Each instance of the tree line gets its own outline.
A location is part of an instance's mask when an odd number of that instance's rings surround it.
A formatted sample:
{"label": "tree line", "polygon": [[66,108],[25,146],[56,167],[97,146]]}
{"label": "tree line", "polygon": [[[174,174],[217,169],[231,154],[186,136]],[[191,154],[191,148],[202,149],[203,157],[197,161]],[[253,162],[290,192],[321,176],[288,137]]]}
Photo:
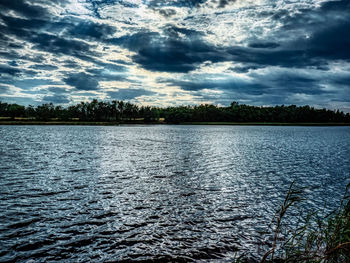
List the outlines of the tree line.
{"label": "tree line", "polygon": [[5,103],[0,101],[0,117],[6,117],[11,119],[20,118],[25,118],[30,120],[47,121],[53,120],[68,121],[74,120],[78,121],[121,122],[140,121],[145,123],[156,122],[160,120],[169,123],[198,122],[270,122],[293,123],[313,122],[314,123],[326,123],[330,122],[339,123],[350,123],[350,117],[349,113],[345,113],[338,110],[320,109],[308,106],[285,105],[269,107],[255,106],[240,104],[237,102],[232,102],[228,107],[221,107],[209,104],[205,104],[193,106],[160,107],[140,106],[128,102],[120,101],[99,101],[95,99],[90,102],[81,102],[75,105],[70,105],[66,107],[49,103],[40,105],[35,107],[31,105],[26,107],[21,105]]}

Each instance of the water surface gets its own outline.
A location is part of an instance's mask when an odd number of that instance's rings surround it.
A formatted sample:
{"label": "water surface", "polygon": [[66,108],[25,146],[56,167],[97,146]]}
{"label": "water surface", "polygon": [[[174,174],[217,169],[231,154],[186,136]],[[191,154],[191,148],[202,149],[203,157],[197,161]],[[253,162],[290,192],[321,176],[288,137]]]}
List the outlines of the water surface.
{"label": "water surface", "polygon": [[305,209],[331,209],[337,205],[350,178],[350,127],[288,127],[250,126],[165,126],[128,126],[106,127],[68,126],[0,126],[0,261],[23,262],[32,259],[36,262],[98,262],[139,261],[212,261],[216,259],[229,262],[238,254],[249,254],[253,259],[263,252],[261,244],[268,241],[269,224],[290,183],[295,180],[300,185],[308,187]]}

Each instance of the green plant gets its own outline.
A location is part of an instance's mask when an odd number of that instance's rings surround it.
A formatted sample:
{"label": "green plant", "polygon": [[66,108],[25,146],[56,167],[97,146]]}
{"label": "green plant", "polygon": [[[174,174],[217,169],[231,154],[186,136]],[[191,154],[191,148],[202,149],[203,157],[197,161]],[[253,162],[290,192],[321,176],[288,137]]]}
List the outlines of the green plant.
{"label": "green plant", "polygon": [[319,217],[316,212],[308,215],[302,224],[293,229],[287,229],[289,234],[288,239],[277,247],[278,238],[283,227],[282,220],[292,205],[303,200],[301,190],[295,189],[293,182],[290,187],[283,203],[277,214],[275,222],[275,227],[273,231],[273,242],[270,250],[266,252],[261,261],[262,262],[303,262],[307,263],[312,262],[337,263],[350,262],[350,197],[349,192],[350,184],[347,185],[345,194],[339,207],[330,214],[322,218]]}

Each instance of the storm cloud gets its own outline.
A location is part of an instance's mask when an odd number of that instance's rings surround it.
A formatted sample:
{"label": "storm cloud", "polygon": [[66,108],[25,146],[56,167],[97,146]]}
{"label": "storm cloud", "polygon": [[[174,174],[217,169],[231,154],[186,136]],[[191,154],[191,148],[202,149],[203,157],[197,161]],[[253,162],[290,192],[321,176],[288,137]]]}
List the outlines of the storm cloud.
{"label": "storm cloud", "polygon": [[68,76],[69,77],[63,79],[64,82],[69,85],[74,87],[78,90],[97,90],[99,84],[97,80],[93,78],[93,76],[89,74],[83,73],[85,72],[79,72],[81,73],[72,74]]}

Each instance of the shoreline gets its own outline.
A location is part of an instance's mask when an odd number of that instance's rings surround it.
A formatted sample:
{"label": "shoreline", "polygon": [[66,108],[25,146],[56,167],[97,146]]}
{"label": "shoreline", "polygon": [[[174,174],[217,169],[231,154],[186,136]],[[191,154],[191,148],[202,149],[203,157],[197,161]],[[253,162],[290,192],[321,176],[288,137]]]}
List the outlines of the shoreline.
{"label": "shoreline", "polygon": [[223,125],[230,126],[350,126],[350,123],[306,123],[308,122],[302,123],[291,123],[269,122],[185,122],[176,124],[160,122],[142,123],[144,122],[125,122],[121,123],[115,122],[98,122],[80,121],[82,122],[76,121],[0,121],[0,125],[60,125],[64,125],[73,126],[77,125],[88,126],[108,126],[131,125],[191,125],[201,125],[205,126],[206,125],[210,126],[214,125],[225,126]]}
{"label": "shoreline", "polygon": [[74,126],[78,125],[87,126],[115,126],[119,125],[119,123],[113,122],[87,122],[81,121],[83,122],[69,121],[0,121],[0,126],[3,125],[9,126],[14,125],[53,125],[51,126],[58,125],[56,126],[63,125]]}
{"label": "shoreline", "polygon": [[350,123],[311,123],[307,122],[303,123],[297,122],[299,123],[291,123],[271,122],[185,122],[179,124],[184,125],[218,125],[239,126],[350,126]]}

